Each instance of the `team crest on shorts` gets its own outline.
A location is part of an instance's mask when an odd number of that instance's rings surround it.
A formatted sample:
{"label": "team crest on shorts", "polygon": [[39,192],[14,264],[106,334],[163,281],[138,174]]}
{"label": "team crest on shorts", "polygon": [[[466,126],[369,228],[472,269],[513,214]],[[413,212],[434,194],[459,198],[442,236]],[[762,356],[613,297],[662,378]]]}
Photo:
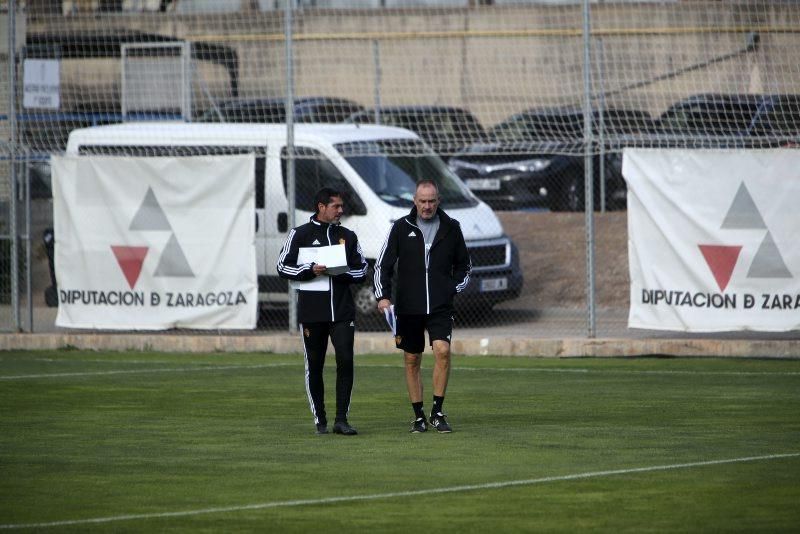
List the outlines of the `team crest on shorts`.
{"label": "team crest on shorts", "polygon": [[309,328],[304,328],[304,335],[306,338],[310,337],[310,332]]}
{"label": "team crest on shorts", "polygon": [[402,342],[402,336],[398,336],[400,335],[396,336],[395,335],[395,340],[396,346],[399,346]]}

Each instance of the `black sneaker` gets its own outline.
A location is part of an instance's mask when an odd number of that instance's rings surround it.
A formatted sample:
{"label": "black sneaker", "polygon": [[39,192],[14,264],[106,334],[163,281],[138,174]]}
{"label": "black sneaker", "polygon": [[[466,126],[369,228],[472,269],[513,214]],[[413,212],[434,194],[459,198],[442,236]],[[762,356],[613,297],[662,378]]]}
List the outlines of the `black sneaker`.
{"label": "black sneaker", "polygon": [[326,423],[320,423],[316,424],[316,434],[319,435],[328,434],[328,430],[327,425]]}
{"label": "black sneaker", "polygon": [[349,425],[347,421],[336,421],[333,427],[333,434],[350,435],[357,435],[358,433],[356,429]]}
{"label": "black sneaker", "polygon": [[447,416],[440,412],[430,415],[430,424],[440,433],[448,433],[452,432],[452,428],[447,421]]}
{"label": "black sneaker", "polygon": [[426,432],[428,428],[427,423],[424,417],[421,417],[414,420],[410,432],[413,433],[419,433]]}

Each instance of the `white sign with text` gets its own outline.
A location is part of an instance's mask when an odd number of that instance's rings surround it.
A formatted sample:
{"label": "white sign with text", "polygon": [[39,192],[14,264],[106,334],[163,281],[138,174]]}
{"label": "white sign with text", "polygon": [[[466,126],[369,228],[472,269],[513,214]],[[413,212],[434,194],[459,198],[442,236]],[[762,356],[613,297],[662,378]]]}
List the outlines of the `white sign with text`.
{"label": "white sign with text", "polygon": [[56,326],[73,328],[136,329],[152,330],[174,328],[225,329],[255,329],[258,300],[255,249],[255,228],[254,155],[235,156],[169,157],[107,157],[101,156],[53,157],[55,261],[59,305]]}
{"label": "white sign with text", "polygon": [[623,173],[628,185],[628,229],[630,280],[630,300],[629,327],[636,328],[693,332],[713,332],[743,330],[782,331],[800,329],[800,243],[797,238],[800,225],[800,150],[786,149],[754,150],[729,150],[625,149],[623,159]]}
{"label": "white sign with text", "polygon": [[48,59],[26,59],[24,63],[23,86],[23,107],[27,109],[45,109],[56,110],[60,108],[60,61]]}

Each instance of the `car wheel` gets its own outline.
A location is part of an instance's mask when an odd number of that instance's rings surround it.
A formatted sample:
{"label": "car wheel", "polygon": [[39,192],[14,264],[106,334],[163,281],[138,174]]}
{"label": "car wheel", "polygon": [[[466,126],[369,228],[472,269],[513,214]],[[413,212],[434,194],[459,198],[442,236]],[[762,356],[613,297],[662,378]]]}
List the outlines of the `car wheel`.
{"label": "car wheel", "polygon": [[380,330],[384,325],[384,320],[377,310],[377,302],[374,296],[372,284],[372,268],[368,272],[367,281],[353,288],[353,297],[357,316],[356,324],[359,330]]}
{"label": "car wheel", "polygon": [[571,179],[565,191],[565,197],[566,211],[584,211],[584,190],[582,180]]}

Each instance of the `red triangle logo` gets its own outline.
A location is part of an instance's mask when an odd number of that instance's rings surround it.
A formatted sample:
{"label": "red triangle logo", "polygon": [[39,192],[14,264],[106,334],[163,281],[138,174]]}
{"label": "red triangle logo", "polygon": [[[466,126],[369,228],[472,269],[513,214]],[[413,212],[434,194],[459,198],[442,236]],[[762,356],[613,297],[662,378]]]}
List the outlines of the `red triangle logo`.
{"label": "red triangle logo", "polygon": [[738,259],[742,246],[704,245],[698,245],[721,291],[724,291],[730,280],[734,268]]}
{"label": "red triangle logo", "polygon": [[140,274],[144,259],[148,251],[148,247],[138,246],[115,246],[111,245],[112,250],[125,277],[128,282],[130,288],[133,289],[137,281]]}

